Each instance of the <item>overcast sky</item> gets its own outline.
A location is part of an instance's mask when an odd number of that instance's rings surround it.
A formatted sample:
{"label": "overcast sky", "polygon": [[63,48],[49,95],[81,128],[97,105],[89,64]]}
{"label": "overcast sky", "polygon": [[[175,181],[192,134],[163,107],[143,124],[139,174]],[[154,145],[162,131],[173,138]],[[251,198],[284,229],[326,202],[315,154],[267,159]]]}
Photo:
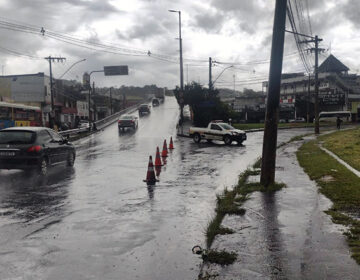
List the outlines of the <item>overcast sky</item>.
{"label": "overcast sky", "polygon": [[[268,60],[270,51],[275,0],[184,0],[179,1],[161,0],[20,0],[0,0],[1,9],[0,20],[34,27],[39,30],[38,34],[22,32],[0,28],[0,64],[5,75],[43,72],[50,73],[47,61],[41,58],[49,55],[67,57],[66,63],[54,63],[53,70],[55,78],[60,76],[76,61],[86,57],[86,61],[76,65],[63,78],[80,80],[85,71],[101,70],[104,65],[129,65],[129,76],[105,77],[100,73],[93,74],[92,78],[98,86],[116,86],[127,85],[142,86],[148,84],[154,84],[171,88],[179,84],[178,43],[178,14],[168,12],[169,9],[181,10],[185,82],[196,81],[206,85],[208,81],[208,58],[212,57],[214,61],[231,63],[214,66],[213,71],[214,80],[224,68],[236,63],[235,67],[227,69],[217,81],[216,86],[233,88],[234,77],[236,82],[236,89],[249,88],[261,89],[261,80],[267,79],[269,63],[254,63]],[[308,0],[310,21],[312,33],[324,39],[321,46],[328,51],[320,57],[322,61],[330,52],[337,57],[355,73],[360,69],[360,36],[357,31],[360,26],[360,0]],[[80,47],[53,39],[40,33],[42,26],[47,34],[47,30],[97,43],[125,48],[126,55],[116,54]],[[298,55],[294,55],[296,48],[293,35],[287,34],[285,45],[284,72],[304,70]],[[303,8],[305,31],[310,32],[306,0],[301,0]],[[10,54],[9,50],[13,52],[40,58],[31,59]],[[151,52],[150,56],[144,55],[147,51]],[[291,28],[287,22],[287,30]]]}

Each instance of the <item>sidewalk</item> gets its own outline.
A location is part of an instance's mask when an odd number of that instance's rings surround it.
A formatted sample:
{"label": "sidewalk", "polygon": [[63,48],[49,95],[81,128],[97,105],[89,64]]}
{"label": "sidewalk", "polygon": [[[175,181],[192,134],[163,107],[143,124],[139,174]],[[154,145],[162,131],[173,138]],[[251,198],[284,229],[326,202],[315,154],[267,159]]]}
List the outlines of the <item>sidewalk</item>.
{"label": "sidewalk", "polygon": [[277,160],[276,181],[285,183],[288,187],[273,194],[268,194],[257,192],[252,194],[250,199],[244,203],[243,207],[247,210],[245,216],[226,216],[221,225],[233,229],[236,233],[228,235],[217,235],[211,248],[219,251],[223,250],[236,252],[238,257],[234,264],[222,267],[214,264],[205,264],[201,275],[209,277],[204,279],[340,279],[359,279],[360,267],[350,256],[349,250],[343,233],[344,227],[332,223],[330,216],[323,212],[331,207],[331,202],[319,192],[315,182],[311,181],[299,165],[295,154],[298,148],[302,145],[303,141],[296,141],[282,147],[277,151]]}

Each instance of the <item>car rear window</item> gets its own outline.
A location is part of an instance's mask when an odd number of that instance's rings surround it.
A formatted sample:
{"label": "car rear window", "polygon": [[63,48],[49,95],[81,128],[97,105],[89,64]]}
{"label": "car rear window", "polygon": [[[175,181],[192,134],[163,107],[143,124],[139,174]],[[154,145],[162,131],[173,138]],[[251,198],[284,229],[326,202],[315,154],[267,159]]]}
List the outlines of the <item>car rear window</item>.
{"label": "car rear window", "polygon": [[127,120],[131,120],[132,118],[132,116],[123,116],[119,119]]}
{"label": "car rear window", "polygon": [[35,133],[30,131],[21,131],[13,130],[11,131],[0,131],[0,144],[29,144],[34,143],[35,139]]}

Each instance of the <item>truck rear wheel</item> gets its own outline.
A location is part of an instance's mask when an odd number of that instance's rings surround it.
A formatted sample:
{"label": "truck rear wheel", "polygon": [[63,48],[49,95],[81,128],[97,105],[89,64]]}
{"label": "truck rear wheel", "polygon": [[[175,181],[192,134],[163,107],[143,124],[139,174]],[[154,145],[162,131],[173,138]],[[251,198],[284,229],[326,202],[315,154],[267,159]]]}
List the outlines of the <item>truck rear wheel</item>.
{"label": "truck rear wheel", "polygon": [[231,145],[232,141],[230,136],[229,135],[225,135],[224,138],[224,143],[227,145]]}
{"label": "truck rear wheel", "polygon": [[195,133],[193,139],[195,143],[200,143],[201,139],[201,137],[199,133]]}

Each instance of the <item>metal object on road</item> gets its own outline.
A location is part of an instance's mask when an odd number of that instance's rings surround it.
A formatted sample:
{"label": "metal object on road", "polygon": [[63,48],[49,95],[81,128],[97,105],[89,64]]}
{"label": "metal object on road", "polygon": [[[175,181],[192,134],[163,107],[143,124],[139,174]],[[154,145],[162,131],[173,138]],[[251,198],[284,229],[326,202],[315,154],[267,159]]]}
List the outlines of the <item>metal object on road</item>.
{"label": "metal object on road", "polygon": [[166,158],[168,156],[168,152],[166,138],[164,141],[163,148],[161,156],[164,158]]}
{"label": "metal object on road", "polygon": [[173,140],[171,136],[170,140],[169,149],[172,150],[174,149]]}

